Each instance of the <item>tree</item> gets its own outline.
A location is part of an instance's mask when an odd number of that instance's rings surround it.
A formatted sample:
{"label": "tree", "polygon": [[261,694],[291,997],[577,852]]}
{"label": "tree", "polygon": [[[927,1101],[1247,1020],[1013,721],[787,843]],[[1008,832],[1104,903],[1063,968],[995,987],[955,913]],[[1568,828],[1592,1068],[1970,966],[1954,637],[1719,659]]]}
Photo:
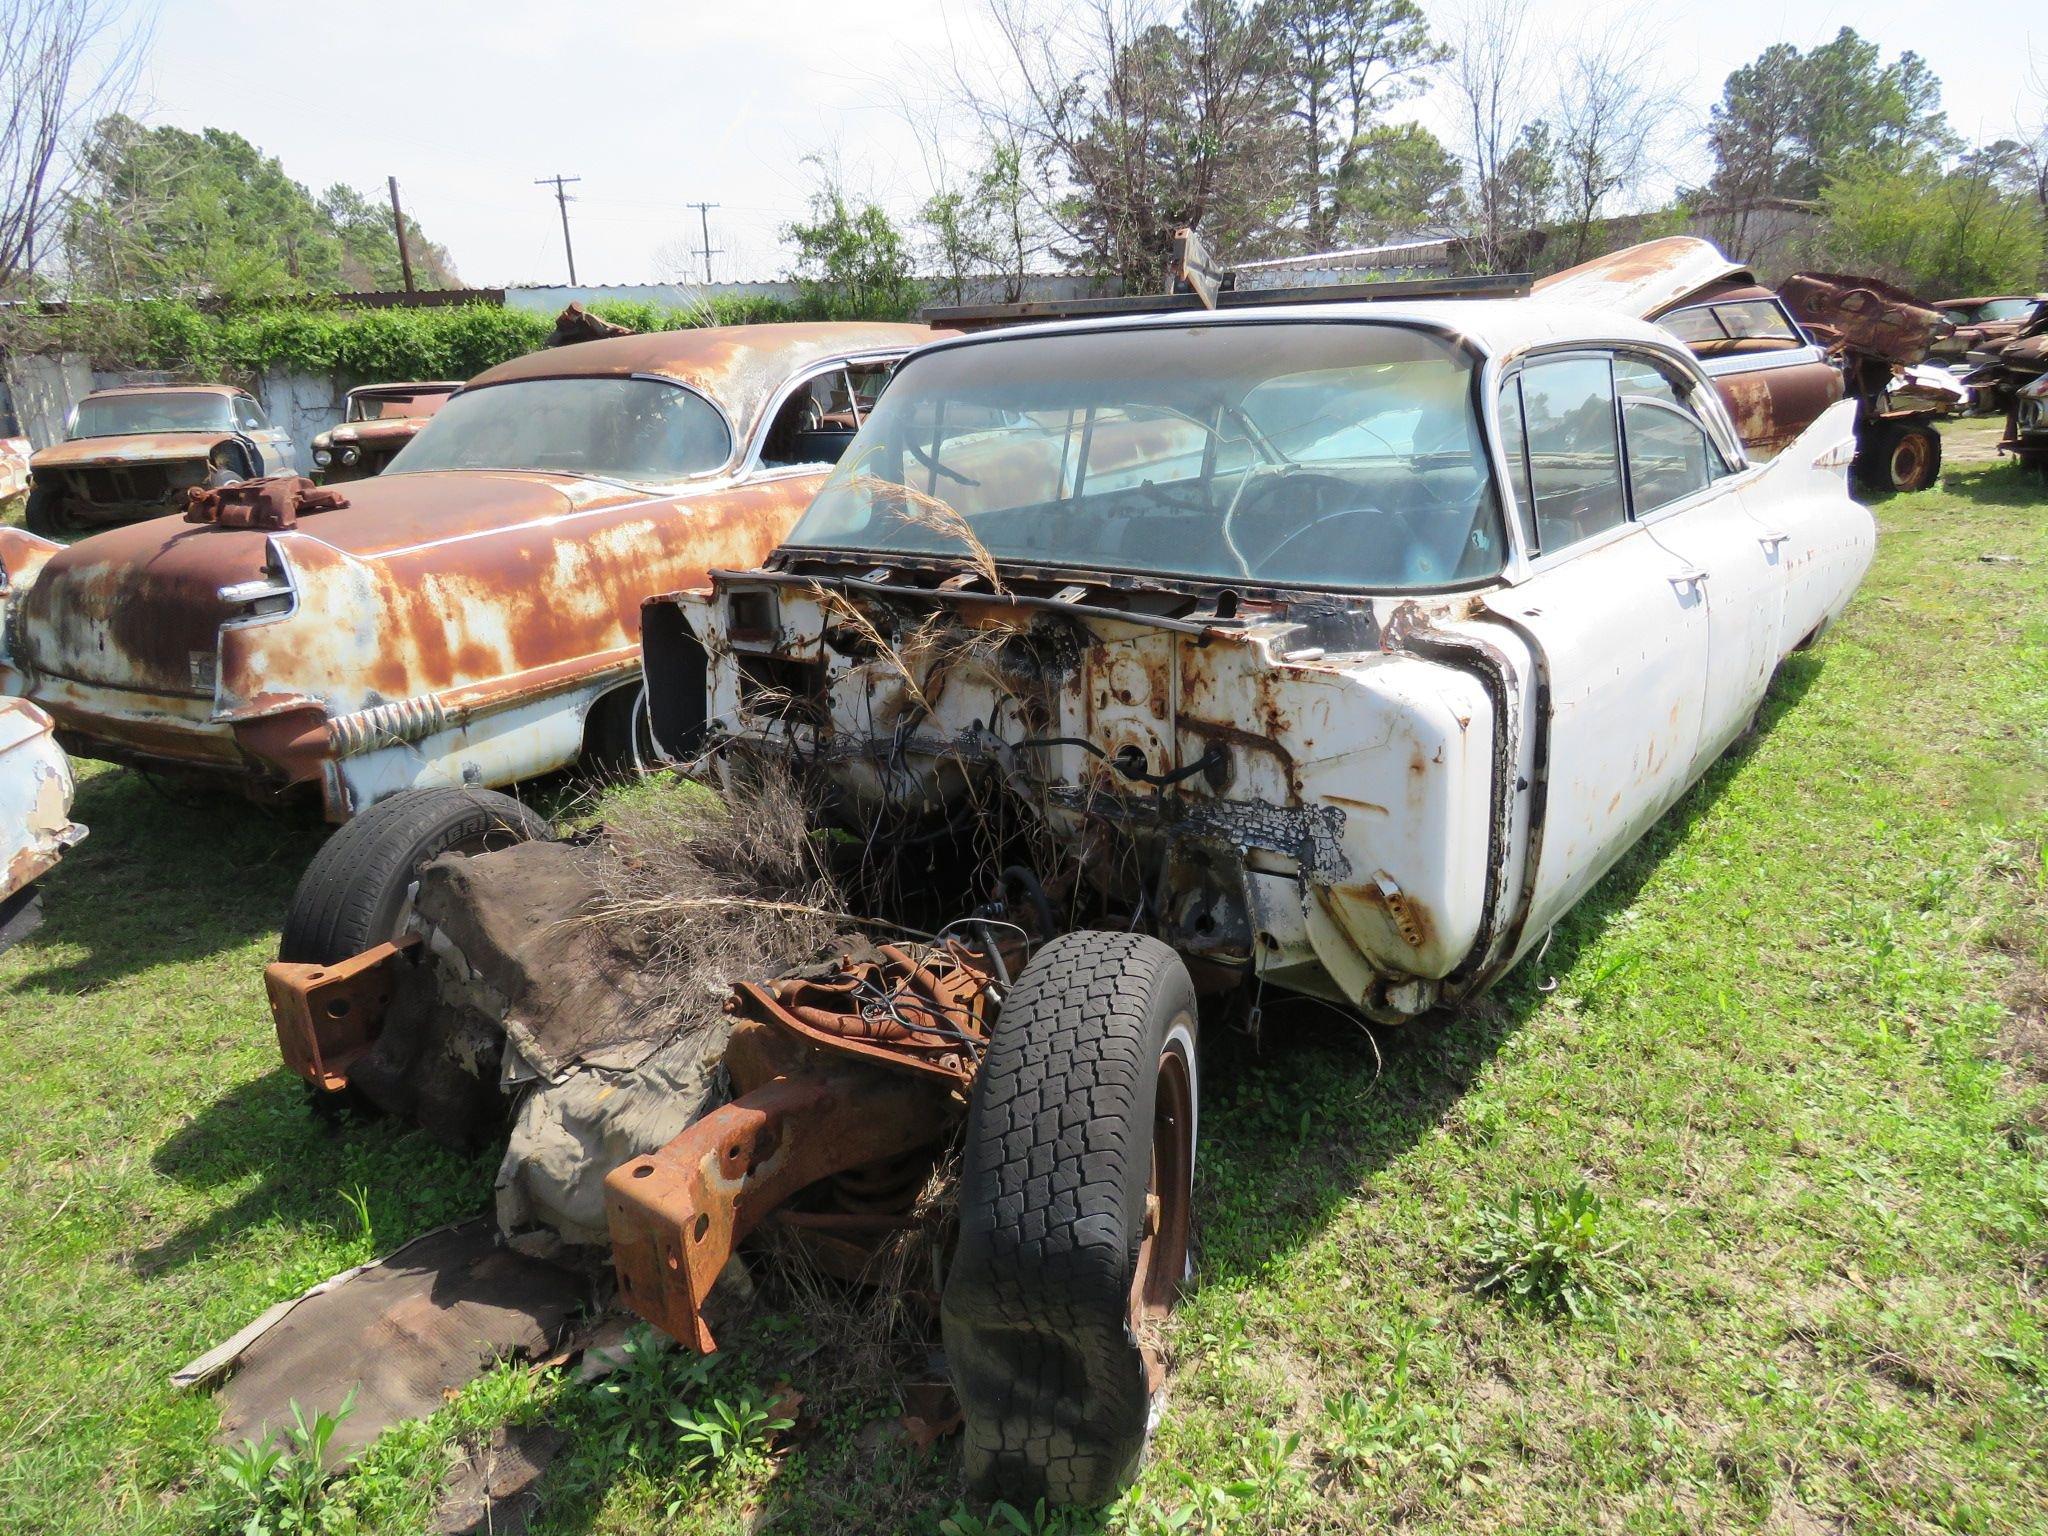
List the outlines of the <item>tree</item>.
{"label": "tree", "polygon": [[[332,188],[320,201],[241,135],[212,128],[196,134],[172,127],[148,128],[118,113],[97,124],[81,155],[82,179],[69,207],[63,236],[73,291],[117,297],[212,297],[233,303],[367,286],[395,287],[400,279],[396,240],[381,204],[347,187]],[[417,277],[427,286],[454,282],[445,254],[409,221]]]}
{"label": "tree", "polygon": [[12,296],[34,277],[58,227],[79,171],[71,153],[79,127],[118,104],[130,87],[151,32],[146,18],[119,32],[129,18],[123,0],[0,0],[0,165],[0,295]]}
{"label": "tree", "polygon": [[[319,196],[318,210],[340,244],[340,286],[346,291],[386,291],[401,288],[404,277],[388,202],[339,182]],[[425,290],[458,286],[447,250],[429,239],[410,213],[404,215],[408,246],[416,286]]]}
{"label": "tree", "polygon": [[809,200],[810,220],[785,226],[782,237],[797,248],[794,274],[802,285],[804,308],[823,319],[908,319],[923,301],[907,242],[883,209],[869,200],[854,207],[836,170],[816,157],[810,158],[821,182]]}
{"label": "tree", "polygon": [[1677,99],[1656,76],[1653,52],[1639,34],[1618,31],[1580,43],[1570,57],[1555,108],[1556,214],[1569,241],[1568,266],[1592,256],[1594,224],[1619,200],[1634,194],[1661,157],[1663,131],[1678,109]]}
{"label": "tree", "polygon": [[1358,161],[1368,146],[1387,150],[1393,141],[1372,138],[1376,118],[1388,107],[1422,89],[1425,73],[1449,54],[1430,34],[1426,19],[1412,0],[1277,0],[1269,14],[1284,46],[1276,64],[1291,90],[1290,116],[1299,124],[1304,236],[1310,249],[1330,247],[1342,218],[1344,193],[1361,189]]}
{"label": "tree", "polygon": [[1286,89],[1264,11],[1245,0],[1191,0],[1176,12],[1160,0],[1080,0],[1052,15],[1024,0],[988,0],[1016,100],[984,99],[974,105],[1020,152],[1020,163],[1048,173],[1043,203],[1065,240],[1067,257],[1093,273],[1120,278],[1135,291],[1159,287],[1178,227],[1199,227],[1215,249],[1243,259],[1280,245],[1293,200]]}
{"label": "tree", "polygon": [[1401,235],[1451,234],[1462,226],[1467,211],[1461,161],[1429,129],[1414,123],[1375,124],[1353,139],[1351,158],[1333,192],[1338,219],[1333,238],[1347,244],[1376,243]]}
{"label": "tree", "polygon": [[1477,0],[1462,18],[1447,83],[1458,113],[1471,223],[1468,237],[1476,262],[1487,271],[1503,270],[1520,254],[1522,238],[1548,219],[1558,180],[1549,127],[1535,110],[1525,10],[1516,0]]}
{"label": "tree", "polygon": [[1886,66],[1876,45],[1845,26],[1833,40],[1804,53],[1789,44],[1775,44],[1753,61],[1731,73],[1711,117],[1710,140],[1717,164],[1708,194],[1728,210],[1720,234],[1733,254],[1749,255],[1749,212],[1768,198],[1815,199],[1829,178],[1853,160],[1876,160],[1899,167],[1923,154],[1951,152],[1956,145],[1940,106],[1940,84],[1921,58],[1908,51]]}
{"label": "tree", "polygon": [[1875,155],[1850,163],[1823,188],[1821,251],[1830,264],[1847,271],[1866,272],[1933,296],[2030,288],[2036,282],[2044,257],[2044,220],[2023,173],[2018,144],[2006,141],[1964,155],[1954,167],[1944,171],[1931,155],[1902,166]]}

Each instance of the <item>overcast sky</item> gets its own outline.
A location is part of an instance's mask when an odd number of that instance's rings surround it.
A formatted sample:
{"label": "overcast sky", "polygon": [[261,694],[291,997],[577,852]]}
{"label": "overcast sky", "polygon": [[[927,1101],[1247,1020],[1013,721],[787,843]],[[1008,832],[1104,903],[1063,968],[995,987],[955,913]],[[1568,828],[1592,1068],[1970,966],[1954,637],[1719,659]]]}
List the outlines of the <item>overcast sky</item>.
{"label": "overcast sky", "polygon": [[[930,185],[918,137],[904,126],[898,98],[936,104],[948,97],[954,57],[991,56],[982,0],[582,0],[419,0],[407,5],[312,5],[265,0],[165,0],[141,88],[141,115],[154,123],[233,129],[281,159],[287,173],[316,191],[338,180],[375,192],[395,173],[409,212],[450,251],[462,279],[476,285],[565,281],[560,223],[551,190],[532,183],[557,172],[580,176],[569,211],[581,281],[626,284],[675,276],[700,242],[696,200],[708,200],[718,279],[784,276],[789,261],[776,232],[800,212],[813,181],[805,156],[835,152],[850,186],[907,215]],[[1583,0],[1530,0],[1532,27],[1555,38],[1625,13],[1658,39],[1662,68],[1702,126],[1727,72],[1779,39],[1809,48],[1849,24],[1893,55],[1910,48],[1930,60],[1956,130],[1979,141],[2012,133],[2016,118],[2041,116],[2037,80],[2048,73],[2048,26],[2000,37],[2000,26],[1954,24],[1965,13],[1911,0],[1792,4],[1782,0],[1636,1],[1624,11]],[[1435,124],[1442,105],[1425,100],[1395,112]],[[1696,174],[1696,167],[1673,163],[1674,179]],[[1433,20],[1451,8],[1423,0]]]}

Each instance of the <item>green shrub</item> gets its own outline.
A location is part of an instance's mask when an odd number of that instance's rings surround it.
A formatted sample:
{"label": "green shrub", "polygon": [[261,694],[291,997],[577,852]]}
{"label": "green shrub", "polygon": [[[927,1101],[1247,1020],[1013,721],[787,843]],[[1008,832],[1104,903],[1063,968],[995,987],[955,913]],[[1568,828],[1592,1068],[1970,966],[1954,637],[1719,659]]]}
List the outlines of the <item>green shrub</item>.
{"label": "green shrub", "polygon": [[[189,377],[255,376],[271,368],[364,380],[465,378],[539,347],[552,329],[552,316],[484,303],[442,307],[353,310],[304,304],[261,307],[214,313],[181,301],[80,302],[61,313],[9,319],[0,344],[22,352],[85,354],[96,368],[108,371],[149,370]],[[722,296],[686,309],[644,302],[606,301],[590,306],[601,317],[640,332],[825,318],[858,318],[839,309],[763,296]]]}

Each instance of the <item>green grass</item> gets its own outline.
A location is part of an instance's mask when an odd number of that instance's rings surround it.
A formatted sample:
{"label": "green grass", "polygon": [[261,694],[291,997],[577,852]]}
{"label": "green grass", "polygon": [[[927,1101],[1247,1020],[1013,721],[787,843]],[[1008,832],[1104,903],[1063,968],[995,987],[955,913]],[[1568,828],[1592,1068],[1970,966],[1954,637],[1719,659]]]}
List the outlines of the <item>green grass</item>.
{"label": "green grass", "polygon": [[[1216,1030],[1206,1044],[1198,1289],[1172,1327],[1176,1365],[1155,1454],[1112,1527],[1276,1531],[2034,1531],[2048,1509],[2048,1016],[2048,496],[2009,467],[1968,462],[1985,429],[1956,432],[1944,490],[1884,503],[1879,562],[1831,643],[1790,663],[1762,723],[1560,927],[1550,948],[1463,1019],[1379,1037],[1384,1061],[1328,1016],[1271,1017],[1259,1047]],[[89,770],[79,808],[94,833],[50,883],[48,928],[0,963],[0,1531],[89,1532],[204,1528],[214,1407],[168,1388],[166,1373],[282,1296],[486,1200],[492,1159],[457,1160],[387,1126],[323,1124],[278,1069],[258,981],[280,911],[318,829],[217,799],[174,805],[128,774]],[[887,1430],[891,1402],[820,1394],[804,1317],[764,1318],[683,1407],[764,1402],[778,1376],[813,1394],[794,1450],[690,1475],[673,1426],[629,1421],[588,1390],[513,1368],[492,1373],[431,1422],[393,1432],[334,1496],[335,1529],[415,1531],[452,1445],[505,1420],[547,1420],[571,1431],[539,1528],[564,1532],[936,1529],[955,1503],[952,1452],[920,1459]],[[1522,1305],[1481,1278],[1541,1240],[1549,1292],[1584,1281],[1597,1306]],[[1529,1213],[1586,1185],[1590,1226]]]}

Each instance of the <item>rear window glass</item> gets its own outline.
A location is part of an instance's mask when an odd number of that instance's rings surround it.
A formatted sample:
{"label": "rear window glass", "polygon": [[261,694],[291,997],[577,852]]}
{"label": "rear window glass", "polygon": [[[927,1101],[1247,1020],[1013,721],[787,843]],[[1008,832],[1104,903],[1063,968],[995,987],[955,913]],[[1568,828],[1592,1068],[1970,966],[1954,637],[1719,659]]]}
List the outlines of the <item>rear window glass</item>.
{"label": "rear window glass", "polygon": [[548,472],[644,484],[662,484],[718,470],[728,462],[733,447],[724,419],[710,403],[690,390],[659,380],[631,378],[572,378],[525,380],[473,389],[449,399],[392,462],[386,474],[445,470],[496,469]]}

